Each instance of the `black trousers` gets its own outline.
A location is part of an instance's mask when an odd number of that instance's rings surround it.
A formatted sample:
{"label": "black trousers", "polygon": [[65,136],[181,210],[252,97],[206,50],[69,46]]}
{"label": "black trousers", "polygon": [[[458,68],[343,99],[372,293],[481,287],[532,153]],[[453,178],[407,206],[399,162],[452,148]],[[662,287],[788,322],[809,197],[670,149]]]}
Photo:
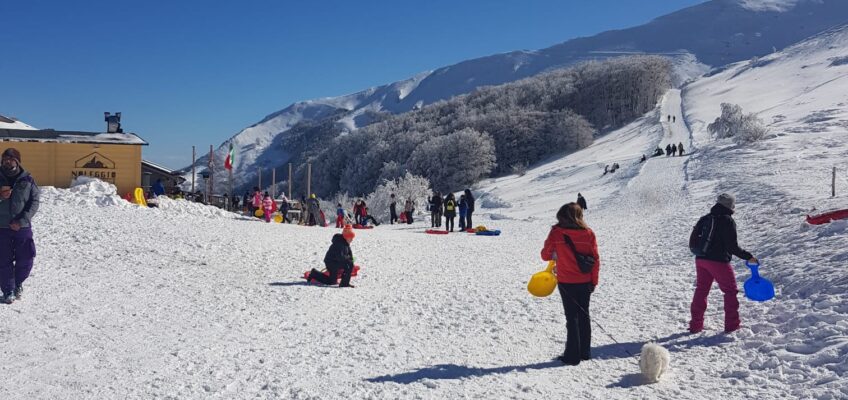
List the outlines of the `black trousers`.
{"label": "black trousers", "polygon": [[432,213],[431,211],[431,227],[440,227],[441,225],[441,212],[437,211],[433,211]]}
{"label": "black trousers", "polygon": [[340,286],[345,286],[349,285],[353,268],[354,267],[350,264],[346,266],[326,264],[328,276],[314,268],[310,271],[309,280],[314,280],[327,285],[335,285],[337,281],[338,271],[343,270]]}
{"label": "black trousers", "polygon": [[466,216],[466,222],[465,227],[468,228],[473,228],[472,221],[472,210],[468,210]]}
{"label": "black trousers", "polygon": [[567,334],[565,350],[563,356],[563,362],[571,364],[577,364],[582,360],[588,360],[591,356],[591,323],[589,310],[591,283],[569,284],[571,283],[559,283],[558,288],[561,295],[565,313]]}
{"label": "black trousers", "polygon": [[396,211],[396,207],[393,205],[391,206],[390,207],[390,224],[394,224],[398,219],[398,216]]}
{"label": "black trousers", "polygon": [[413,212],[411,211],[405,211],[407,224],[412,224],[413,222]]}
{"label": "black trousers", "polygon": [[454,228],[454,222],[455,216],[445,216],[445,229],[451,232],[453,232]]}

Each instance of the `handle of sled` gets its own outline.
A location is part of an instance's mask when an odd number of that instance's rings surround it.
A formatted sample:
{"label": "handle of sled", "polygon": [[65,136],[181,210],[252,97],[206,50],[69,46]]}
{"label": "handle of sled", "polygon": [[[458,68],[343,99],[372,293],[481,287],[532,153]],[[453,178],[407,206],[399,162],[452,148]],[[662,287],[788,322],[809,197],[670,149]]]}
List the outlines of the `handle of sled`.
{"label": "handle of sled", "polygon": [[550,260],[548,265],[545,272],[552,273],[556,265],[556,260]]}
{"label": "handle of sled", "polygon": [[759,276],[758,268],[760,267],[760,263],[750,263],[749,261],[745,261],[745,265],[751,270],[752,274],[752,278],[757,279],[761,276]]}

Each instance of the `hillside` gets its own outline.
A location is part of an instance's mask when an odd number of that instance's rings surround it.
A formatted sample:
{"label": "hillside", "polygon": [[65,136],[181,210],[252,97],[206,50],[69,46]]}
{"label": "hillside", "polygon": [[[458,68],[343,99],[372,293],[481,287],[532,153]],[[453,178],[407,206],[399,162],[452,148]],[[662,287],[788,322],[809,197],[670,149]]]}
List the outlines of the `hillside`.
{"label": "hillside", "polygon": [[[236,148],[238,161],[234,172],[237,186],[255,181],[258,168],[272,168],[285,165],[294,154],[280,145],[283,136],[299,122],[319,120],[330,116],[347,130],[369,123],[372,119],[369,113],[378,112],[402,113],[441,100],[472,91],[481,86],[502,84],[586,60],[596,60],[623,54],[642,53],[665,54],[676,58],[682,80],[705,71],[699,63],[716,66],[764,55],[848,20],[848,3],[834,0],[763,1],[743,0],[712,0],[656,19],[642,26],[606,32],[591,37],[574,39],[542,50],[510,52],[466,61],[420,74],[406,80],[372,88],[349,95],[299,102],[269,115],[261,121],[243,130],[219,146],[215,155],[220,172],[231,142]],[[225,173],[216,175],[216,188],[227,187]],[[205,155],[197,161],[198,174],[207,164]]]}

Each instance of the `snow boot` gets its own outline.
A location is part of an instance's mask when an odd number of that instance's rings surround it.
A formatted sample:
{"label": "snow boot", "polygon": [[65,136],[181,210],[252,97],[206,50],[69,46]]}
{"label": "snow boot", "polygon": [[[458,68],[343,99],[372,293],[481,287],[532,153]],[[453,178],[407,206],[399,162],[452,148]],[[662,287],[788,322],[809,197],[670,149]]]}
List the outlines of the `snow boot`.
{"label": "snow boot", "polygon": [[10,294],[3,294],[3,295],[0,299],[0,303],[8,304],[12,304],[15,300],[15,297],[13,293],[8,293]]}
{"label": "snow boot", "polygon": [[22,284],[18,284],[14,291],[14,295],[16,300],[20,300],[24,289],[23,288]]}

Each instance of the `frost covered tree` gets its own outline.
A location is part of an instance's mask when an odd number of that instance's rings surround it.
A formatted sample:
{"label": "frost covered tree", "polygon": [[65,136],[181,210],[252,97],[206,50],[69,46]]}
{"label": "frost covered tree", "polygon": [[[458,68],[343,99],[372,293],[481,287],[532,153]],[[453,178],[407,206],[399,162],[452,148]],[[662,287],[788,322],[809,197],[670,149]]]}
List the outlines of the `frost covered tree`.
{"label": "frost covered tree", "polygon": [[397,211],[399,215],[403,211],[406,199],[412,199],[416,205],[416,209],[422,209],[427,202],[427,198],[431,193],[431,189],[429,179],[406,172],[403,176],[392,180],[384,180],[381,184],[376,187],[375,191],[368,196],[366,200],[370,214],[374,216],[381,221],[388,219],[389,215],[389,207],[391,200],[391,194],[395,194],[395,199],[397,203]]}
{"label": "frost covered tree", "polygon": [[476,131],[470,128],[466,128],[447,135],[435,137],[418,146],[412,153],[408,162],[409,171],[429,178],[435,189],[445,192],[470,186],[482,177],[487,176],[496,164],[495,147],[493,139],[489,134]]}
{"label": "frost covered tree", "polygon": [[764,138],[768,131],[759,118],[754,113],[744,114],[742,107],[736,104],[721,103],[721,115],[712,123],[707,126],[708,131],[718,139],[731,138],[742,143],[758,141]]}

